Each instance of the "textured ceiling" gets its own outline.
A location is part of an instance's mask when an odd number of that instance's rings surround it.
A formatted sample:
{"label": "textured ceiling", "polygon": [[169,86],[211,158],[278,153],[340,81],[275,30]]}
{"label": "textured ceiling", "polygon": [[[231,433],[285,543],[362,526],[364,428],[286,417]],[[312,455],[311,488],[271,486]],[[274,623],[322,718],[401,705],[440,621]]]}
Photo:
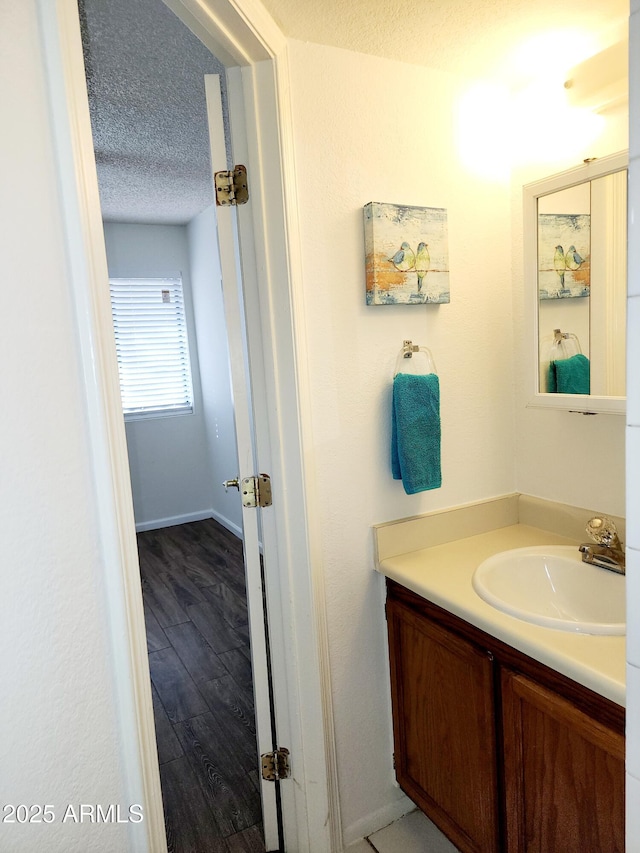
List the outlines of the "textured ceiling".
{"label": "textured ceiling", "polygon": [[[629,0],[484,0],[343,0],[262,0],[285,34],[290,37],[441,69],[464,76],[476,77],[494,73],[512,74],[522,45],[538,36],[541,40],[552,31],[565,31],[564,49],[570,54],[572,39],[583,33],[593,41],[594,51],[620,39],[629,15]],[[557,58],[539,52],[535,64]]]}
{"label": "textured ceiling", "polygon": [[224,72],[224,68],[160,0],[79,0],[86,74],[103,218],[110,221],[184,224],[213,202],[203,75]]}
{"label": "textured ceiling", "polygon": [[[222,66],[160,0],[79,0],[89,95],[103,214],[105,219],[125,222],[184,223],[213,202],[203,78],[206,73],[223,73]],[[625,35],[630,3],[624,0],[434,0],[262,0],[285,34],[292,38],[339,47],[448,71],[467,77],[499,76],[514,86],[523,85],[546,64],[570,66]],[[538,38],[539,48],[531,52],[525,48]]]}

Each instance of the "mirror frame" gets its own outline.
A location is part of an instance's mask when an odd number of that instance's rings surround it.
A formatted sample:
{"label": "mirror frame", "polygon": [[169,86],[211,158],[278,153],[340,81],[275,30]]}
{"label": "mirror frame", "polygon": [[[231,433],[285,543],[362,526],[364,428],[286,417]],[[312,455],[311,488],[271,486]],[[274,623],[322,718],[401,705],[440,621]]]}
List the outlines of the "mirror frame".
{"label": "mirror frame", "polygon": [[624,151],[588,162],[579,166],[538,181],[527,184],[523,187],[523,240],[525,307],[525,335],[532,331],[532,345],[527,345],[526,383],[530,390],[527,407],[546,408],[592,414],[599,413],[626,414],[626,396],[608,396],[544,393],[539,390],[539,308],[537,245],[538,239],[538,199],[550,193],[569,188],[628,168],[628,152]]}

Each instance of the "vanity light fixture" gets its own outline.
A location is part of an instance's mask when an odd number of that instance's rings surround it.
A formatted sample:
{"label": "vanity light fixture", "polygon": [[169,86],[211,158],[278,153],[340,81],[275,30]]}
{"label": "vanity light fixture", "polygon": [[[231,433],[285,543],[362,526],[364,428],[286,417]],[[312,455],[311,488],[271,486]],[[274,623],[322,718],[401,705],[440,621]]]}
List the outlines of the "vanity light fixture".
{"label": "vanity light fixture", "polygon": [[571,69],[564,84],[570,106],[585,108],[598,113],[625,104],[628,100],[628,63],[629,43],[627,38],[612,45],[585,60]]}

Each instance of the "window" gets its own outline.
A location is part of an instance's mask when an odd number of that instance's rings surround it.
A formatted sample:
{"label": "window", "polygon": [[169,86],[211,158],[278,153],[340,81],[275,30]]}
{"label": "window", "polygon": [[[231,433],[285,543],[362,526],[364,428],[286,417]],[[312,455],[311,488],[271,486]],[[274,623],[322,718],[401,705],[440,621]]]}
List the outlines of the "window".
{"label": "window", "polygon": [[123,409],[127,418],[186,413],[193,412],[193,396],[182,286],[182,280],[178,278],[110,279],[110,290]]}

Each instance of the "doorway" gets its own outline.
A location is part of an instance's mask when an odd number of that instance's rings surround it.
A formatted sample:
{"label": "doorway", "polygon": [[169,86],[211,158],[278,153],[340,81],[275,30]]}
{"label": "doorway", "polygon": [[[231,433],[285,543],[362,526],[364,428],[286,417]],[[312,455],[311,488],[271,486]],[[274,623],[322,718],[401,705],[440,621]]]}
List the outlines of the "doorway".
{"label": "doorway", "polygon": [[[301,853],[321,853],[342,849],[324,600],[320,564],[311,558],[316,546],[307,486],[306,441],[309,425],[308,402],[297,378],[305,350],[295,324],[294,296],[302,291],[294,170],[292,162],[293,129],[290,105],[287,44],[277,26],[246,0],[163,0],[226,65],[233,115],[246,125],[245,145],[237,158],[260,176],[247,216],[256,236],[250,252],[244,237],[248,223],[238,214],[242,261],[251,272],[246,314],[251,343],[262,335],[248,368],[254,385],[254,405],[270,449],[261,469],[272,474],[274,506],[263,514],[261,528],[265,546],[264,587],[269,603],[275,711],[281,743],[291,751],[291,778],[281,785],[286,848]],[[162,851],[165,844],[140,585],[125,440],[113,343],[112,314],[104,284],[108,276],[89,118],[77,0],[36,0],[42,36],[61,197],[62,225],[69,266],[69,288],[77,319],[77,346],[82,366],[101,556],[105,567],[105,610],[111,633],[124,785],[130,802],[145,803],[145,821],[139,825],[140,850]]]}
{"label": "doorway", "polygon": [[[117,333],[121,378],[133,392],[124,409],[145,612],[157,743],[169,850],[184,853],[238,849],[260,851],[269,850],[281,848],[277,798],[266,797],[263,822],[249,628],[242,541],[243,523],[239,494],[223,492],[221,481],[238,473],[228,349],[220,286],[220,261],[215,257],[216,224],[209,158],[208,122],[229,126],[224,101],[216,116],[207,115],[204,75],[224,74],[224,68],[160,0],[137,0],[133,2],[80,0],[79,6],[88,92],[112,293],[131,292]],[[160,403],[149,392],[157,381],[152,358],[149,379],[140,378],[145,352],[154,345],[159,327],[154,306],[139,294],[151,292],[161,313],[172,307],[176,287],[184,304],[184,333],[190,355],[180,369],[190,373],[179,400]],[[268,703],[261,702],[260,715],[269,717]],[[258,683],[267,681],[267,673],[259,672]]]}

